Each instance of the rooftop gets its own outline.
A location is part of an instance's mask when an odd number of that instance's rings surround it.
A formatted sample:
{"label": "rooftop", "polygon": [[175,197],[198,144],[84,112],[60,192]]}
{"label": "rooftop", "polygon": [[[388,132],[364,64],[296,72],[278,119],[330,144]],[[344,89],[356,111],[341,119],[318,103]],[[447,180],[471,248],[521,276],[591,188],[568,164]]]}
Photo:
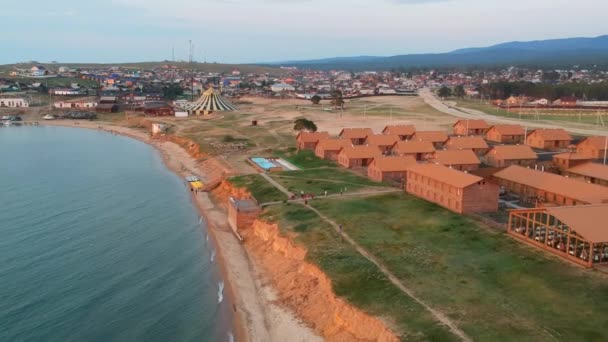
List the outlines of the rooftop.
{"label": "rooftop", "polygon": [[508,160],[513,160],[530,159],[537,160],[538,156],[532,149],[532,148],[526,145],[501,145],[492,147],[490,151],[486,155],[493,154],[497,159]]}
{"label": "rooftop", "polygon": [[602,180],[608,181],[608,166],[602,164],[589,162],[589,163],[582,164],[574,167],[567,170],[567,172],[584,176]]}
{"label": "rooftop", "polygon": [[414,172],[425,176],[459,188],[463,188],[479,182],[483,180],[483,178],[446,167],[441,165],[433,164],[418,164],[409,166],[408,171]]}
{"label": "rooftop", "polygon": [[547,212],[569,226],[574,231],[586,239],[595,243],[604,242],[608,242],[608,226],[602,223],[608,221],[608,205],[588,205],[586,206],[560,207],[555,207],[547,208]]}
{"label": "rooftop", "polygon": [[525,130],[522,126],[518,125],[511,125],[505,124],[503,125],[495,125],[491,127],[490,126],[490,130],[495,130],[501,134],[502,135],[525,135]]}
{"label": "rooftop", "polygon": [[448,140],[448,137],[446,133],[442,131],[416,131],[414,135],[412,140],[421,141],[427,141],[435,143],[436,142],[442,142],[442,143]]}
{"label": "rooftop", "polygon": [[484,149],[489,147],[486,142],[482,137],[476,136],[469,136],[465,137],[452,137],[447,140],[446,145],[448,149]]}
{"label": "rooftop", "polygon": [[467,129],[485,129],[489,128],[489,125],[483,120],[459,120],[452,126],[454,127],[458,125],[463,125],[467,127],[469,128]]}
{"label": "rooftop", "polygon": [[416,129],[414,125],[389,125],[384,128],[382,132],[384,134],[394,135],[405,136],[409,136],[413,135],[416,131]]}
{"label": "rooftop", "polygon": [[396,142],[400,141],[400,139],[398,135],[393,135],[375,134],[373,135],[369,135],[366,139],[366,143],[370,145],[381,146],[391,146],[395,144]]}
{"label": "rooftop", "polygon": [[565,129],[561,129],[557,128],[559,129],[537,129],[529,133],[528,136],[535,134],[539,135],[539,136],[545,140],[556,140],[569,141],[573,140],[569,133],[564,130]]}
{"label": "rooftop", "polygon": [[347,158],[352,159],[363,159],[372,158],[380,155],[380,152],[376,146],[362,145],[358,145],[356,146],[348,146],[341,149],[339,153],[345,154]]}
{"label": "rooftop", "polygon": [[463,165],[480,164],[480,161],[476,154],[471,150],[448,150],[444,151],[436,151],[434,155],[434,161],[440,164],[448,166],[453,165]]}
{"label": "rooftop", "polygon": [[375,134],[371,128],[345,128],[340,132],[339,136],[343,138],[348,138],[363,139],[370,135],[371,135]]}
{"label": "rooftop", "polygon": [[317,148],[323,150],[339,150],[343,147],[349,146],[353,146],[352,145],[351,141],[343,139],[320,139],[317,145]]}
{"label": "rooftop", "polygon": [[608,203],[608,188],[564,177],[551,173],[538,171],[520,166],[513,165],[494,174],[494,177],[521,184],[537,189],[546,191],[591,204],[597,204]]}
{"label": "rooftop", "polygon": [[371,164],[376,166],[380,171],[385,172],[393,172],[404,171],[411,165],[416,164],[415,158],[408,156],[401,156],[403,157],[395,156],[391,156],[387,157],[385,156],[381,156],[373,159],[375,160]]}
{"label": "rooftop", "polygon": [[434,153],[435,149],[432,143],[428,141],[398,141],[393,147],[393,151],[399,153]]}

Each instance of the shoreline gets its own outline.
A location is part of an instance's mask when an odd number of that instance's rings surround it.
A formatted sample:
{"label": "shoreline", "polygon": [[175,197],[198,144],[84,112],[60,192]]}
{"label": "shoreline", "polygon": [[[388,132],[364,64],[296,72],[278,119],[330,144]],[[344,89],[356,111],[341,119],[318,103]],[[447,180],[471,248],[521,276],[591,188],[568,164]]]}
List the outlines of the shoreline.
{"label": "shoreline", "polygon": [[[63,122],[58,120],[56,121],[39,123],[42,126],[58,126],[62,127],[87,129],[119,135],[131,138],[147,144],[158,152],[162,158],[163,163],[168,170],[183,179],[187,174],[173,162],[177,161],[182,162],[181,158],[172,158],[169,154],[172,148],[168,149],[163,145],[168,144],[172,144],[177,148],[183,151],[186,156],[188,154],[179,146],[171,142],[164,142],[154,141],[151,136],[128,127],[112,125],[108,123],[98,122],[93,121],[89,122],[67,121]],[[207,232],[211,239],[217,251],[216,258],[222,279],[226,281],[227,287],[225,293],[229,299],[229,303],[234,307],[231,310],[233,314],[232,325],[232,334],[236,341],[250,341],[249,337],[246,333],[246,327],[244,326],[242,317],[233,309],[239,299],[234,289],[233,279],[230,279],[226,265],[225,256],[216,232],[216,228],[212,226],[209,220],[208,213],[200,204],[198,199],[195,194],[190,194],[191,201],[198,213],[205,219]]]}
{"label": "shoreline", "polygon": [[[290,339],[296,341],[316,341],[321,339],[314,331],[293,312],[279,303],[273,287],[268,284],[267,276],[256,262],[252,260],[242,244],[234,235],[228,223],[227,214],[221,205],[206,192],[190,194],[192,202],[201,216],[205,219],[208,233],[211,237],[217,251],[216,258],[221,275],[227,284],[225,292],[233,312],[232,332],[235,341],[282,341]],[[180,178],[192,174],[198,174],[205,176],[201,171],[197,162],[182,146],[170,141],[157,141],[147,132],[106,122],[88,121],[58,120],[54,121],[41,121],[40,126],[57,126],[88,129],[124,136],[141,141],[156,149],[161,156],[166,167]]]}

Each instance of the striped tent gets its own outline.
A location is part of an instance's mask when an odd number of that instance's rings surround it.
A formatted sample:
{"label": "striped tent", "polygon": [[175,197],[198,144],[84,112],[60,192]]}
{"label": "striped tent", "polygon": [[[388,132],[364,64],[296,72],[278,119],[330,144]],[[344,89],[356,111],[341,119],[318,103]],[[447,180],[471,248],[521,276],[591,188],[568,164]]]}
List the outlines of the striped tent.
{"label": "striped tent", "polygon": [[181,106],[184,110],[188,111],[189,115],[207,115],[212,112],[221,111],[232,111],[237,109],[235,106],[223,98],[219,92],[212,87],[205,91],[199,99],[195,102],[190,102]]}

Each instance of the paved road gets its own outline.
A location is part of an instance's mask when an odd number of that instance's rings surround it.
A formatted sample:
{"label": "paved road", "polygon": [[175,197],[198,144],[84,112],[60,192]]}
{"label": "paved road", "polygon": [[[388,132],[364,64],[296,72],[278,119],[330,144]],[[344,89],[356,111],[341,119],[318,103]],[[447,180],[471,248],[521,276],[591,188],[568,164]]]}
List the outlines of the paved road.
{"label": "paved road", "polygon": [[536,128],[563,128],[574,134],[583,135],[595,135],[604,136],[608,134],[608,128],[600,128],[574,127],[565,122],[564,125],[544,121],[534,122],[526,120],[521,120],[491,115],[481,111],[465,108],[448,105],[439,99],[427,88],[419,89],[419,96],[429,105],[439,111],[459,118],[468,119],[482,119],[493,122],[504,124],[518,124],[529,127]]}

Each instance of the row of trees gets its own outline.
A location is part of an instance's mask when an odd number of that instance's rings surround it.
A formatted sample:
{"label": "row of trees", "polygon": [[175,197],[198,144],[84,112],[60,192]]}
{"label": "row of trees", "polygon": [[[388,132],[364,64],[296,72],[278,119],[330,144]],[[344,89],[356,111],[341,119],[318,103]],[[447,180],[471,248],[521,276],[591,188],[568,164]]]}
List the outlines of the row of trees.
{"label": "row of trees", "polygon": [[447,87],[441,87],[438,91],[438,96],[442,98],[445,98],[455,96],[453,97],[463,98],[466,94],[464,87],[462,85],[458,85],[452,90],[451,88]]}

